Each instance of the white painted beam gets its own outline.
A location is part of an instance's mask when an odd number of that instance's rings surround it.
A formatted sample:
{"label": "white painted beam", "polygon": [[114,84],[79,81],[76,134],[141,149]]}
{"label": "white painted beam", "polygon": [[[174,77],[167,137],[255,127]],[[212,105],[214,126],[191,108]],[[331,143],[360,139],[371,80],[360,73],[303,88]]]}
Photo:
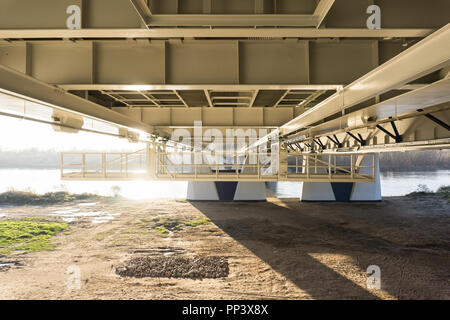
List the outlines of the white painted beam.
{"label": "white painted beam", "polygon": [[413,80],[432,72],[440,69],[450,64],[450,24],[448,24],[434,33],[375,69],[355,81],[317,105],[281,127],[281,133],[286,134],[299,129],[307,127],[327,117],[359,103],[374,97],[390,90],[398,88],[408,83]]}
{"label": "white painted beam", "polygon": [[83,116],[87,116],[106,122],[117,125],[150,133],[154,132],[152,126],[146,124],[138,121],[133,120],[119,113],[69,93],[60,88],[48,84],[2,65],[0,65],[0,91],[12,95],[31,101],[43,104],[47,106],[72,112]]}
{"label": "white painted beam", "polygon": [[[373,127],[377,124],[383,123],[389,119],[397,119],[405,117],[407,115],[417,116],[417,110],[440,105],[446,102],[450,101],[450,79],[442,79],[433,83],[391,98],[371,106],[345,115],[341,117],[310,128],[295,135],[290,136],[289,139],[293,139],[304,136],[307,132],[309,136],[318,137],[325,137],[331,134],[336,134],[348,130],[355,130],[368,127]],[[369,123],[367,119],[373,119]],[[439,108],[445,110],[443,106]]]}

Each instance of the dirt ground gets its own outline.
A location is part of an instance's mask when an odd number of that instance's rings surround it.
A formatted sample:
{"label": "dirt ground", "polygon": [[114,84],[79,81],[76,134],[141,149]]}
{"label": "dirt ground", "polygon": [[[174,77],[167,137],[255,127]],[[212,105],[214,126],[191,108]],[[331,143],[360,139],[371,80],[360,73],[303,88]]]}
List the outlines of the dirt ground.
{"label": "dirt ground", "polygon": [[[179,200],[122,201],[114,202],[105,200],[95,203],[76,202],[46,207],[21,207],[3,208],[0,212],[0,219],[35,217],[57,220],[64,219],[69,222],[69,230],[54,237],[52,242],[58,245],[54,250],[24,254],[20,253],[0,257],[0,299],[450,299],[450,207],[446,199],[429,196],[416,198],[406,197],[392,197],[378,203],[300,203],[296,200],[271,199],[267,202],[230,203],[202,202],[190,202]],[[121,277],[114,272],[128,260],[140,256],[169,257],[221,257],[227,259],[229,266],[229,277],[212,279],[144,278]],[[381,290],[367,289],[367,268],[371,265],[378,265],[381,271]],[[80,270],[80,289],[67,284],[73,283],[74,270]],[[207,217],[211,222],[192,224],[179,222],[195,221]],[[168,233],[161,232],[156,226],[163,226]]]}

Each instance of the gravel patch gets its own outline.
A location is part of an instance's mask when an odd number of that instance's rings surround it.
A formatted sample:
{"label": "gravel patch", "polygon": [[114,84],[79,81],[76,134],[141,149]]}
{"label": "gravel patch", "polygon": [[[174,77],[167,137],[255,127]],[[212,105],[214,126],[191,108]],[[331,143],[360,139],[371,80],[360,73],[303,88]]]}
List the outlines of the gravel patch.
{"label": "gravel patch", "polygon": [[181,278],[201,279],[206,278],[220,278],[227,277],[229,273],[228,259],[221,257],[196,257],[192,258],[174,257],[151,257],[145,256],[131,259],[122,266],[116,269],[116,273],[123,277],[133,277],[137,278],[150,277]]}

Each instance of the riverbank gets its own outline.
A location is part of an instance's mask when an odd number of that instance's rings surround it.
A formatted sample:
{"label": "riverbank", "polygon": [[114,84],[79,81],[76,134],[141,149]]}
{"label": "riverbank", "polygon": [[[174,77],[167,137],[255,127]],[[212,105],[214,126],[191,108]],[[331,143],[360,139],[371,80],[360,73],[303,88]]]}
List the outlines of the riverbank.
{"label": "riverbank", "polygon": [[[104,196],[111,196],[118,194],[126,198],[134,200],[143,200],[167,198],[185,199],[187,195],[187,181],[150,181],[146,180],[130,181],[79,181],[60,181],[60,170],[0,169],[0,193],[12,190],[18,190],[43,194],[50,192],[89,193]],[[380,174],[382,196],[401,196],[417,190],[419,184],[426,185],[431,191],[435,191],[440,187],[449,183],[450,179],[450,169],[432,172],[420,172],[384,173]],[[275,184],[269,182],[271,196],[282,198],[300,198],[301,182],[280,182]]]}
{"label": "riverbank", "polygon": [[[450,299],[449,273],[450,237],[448,232],[450,205],[441,195],[418,194],[407,197],[387,197],[380,203],[300,203],[293,199],[270,199],[265,203],[240,203],[188,202],[183,200],[109,201],[105,199],[75,201],[46,206],[24,206],[4,208],[0,211],[0,221],[34,219],[42,221],[67,223],[67,228],[53,236],[51,242],[52,250],[28,253],[17,251],[0,256],[0,299]],[[368,289],[366,270],[372,264],[381,268],[381,290]],[[171,270],[158,270],[156,274],[144,266],[154,266],[154,261],[171,266]],[[123,268],[137,268],[141,277],[130,276]],[[192,265],[201,268],[196,272],[192,273]],[[190,267],[177,267],[181,262]],[[183,270],[190,270],[187,277]]]}

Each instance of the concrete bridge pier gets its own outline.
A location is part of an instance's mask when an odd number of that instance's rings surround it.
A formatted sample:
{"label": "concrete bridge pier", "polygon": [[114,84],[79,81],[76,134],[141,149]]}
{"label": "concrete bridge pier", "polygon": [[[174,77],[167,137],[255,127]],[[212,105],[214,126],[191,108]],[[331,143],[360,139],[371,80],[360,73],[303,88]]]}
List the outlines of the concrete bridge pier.
{"label": "concrete bridge pier", "polygon": [[223,181],[203,182],[189,181],[188,184],[187,200],[212,201],[266,201],[266,188],[264,182],[237,182]]}
{"label": "concrete bridge pier", "polygon": [[[358,182],[354,183],[350,182],[303,182],[300,193],[300,201],[337,201],[341,202],[362,201],[382,201],[381,193],[381,189],[379,163],[379,157],[377,153],[375,156],[375,182],[365,183]],[[361,168],[359,173],[364,174],[371,174],[372,168]],[[371,165],[369,156],[362,160],[361,166]]]}

